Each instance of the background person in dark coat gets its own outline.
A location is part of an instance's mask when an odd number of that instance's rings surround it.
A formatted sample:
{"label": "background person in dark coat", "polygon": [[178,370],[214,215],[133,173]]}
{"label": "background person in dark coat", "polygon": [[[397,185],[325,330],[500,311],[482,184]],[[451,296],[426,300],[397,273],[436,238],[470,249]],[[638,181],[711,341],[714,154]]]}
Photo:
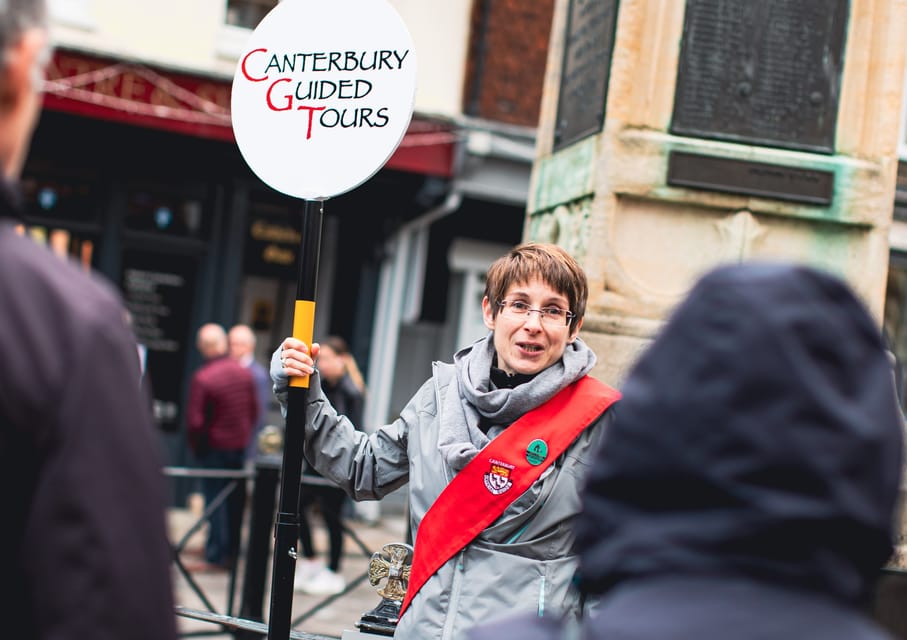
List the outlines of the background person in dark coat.
{"label": "background person in dark coat", "polygon": [[[806,267],[760,264],[720,268],[700,281],[629,375],[614,424],[607,433],[583,494],[584,509],[576,524],[580,585],[590,597],[602,596],[596,611],[584,621],[580,637],[614,640],[804,638],[828,640],[877,640],[888,636],[863,615],[875,581],[892,551],[896,500],[902,472],[903,423],[895,396],[891,369],[877,325],[844,283],[835,277]],[[473,634],[474,640],[561,636],[555,622],[509,621]]]}
{"label": "background person in dark coat", "polygon": [[255,358],[256,340],[254,332],[247,324],[236,324],[228,331],[229,355],[249,370],[254,380],[259,407],[259,416],[254,425],[246,450],[246,462],[254,462],[258,453],[257,441],[259,433],[264,426],[268,409],[273,400],[272,382],[267,368]]}
{"label": "background person in dark coat", "polygon": [[[259,406],[252,375],[247,368],[228,356],[228,339],[225,329],[214,322],[202,325],[197,334],[197,348],[206,361],[192,377],[187,408],[187,429],[190,446],[203,467],[207,469],[241,470],[244,466],[245,452],[259,413]],[[224,504],[226,508],[218,508],[210,516],[205,552],[206,565],[190,567],[194,569],[223,569],[232,567],[239,550],[241,525],[246,495],[245,482],[237,479],[237,485]],[[212,477],[203,479],[202,486],[206,505],[211,505],[223,488],[233,480],[228,478]]]}
{"label": "background person in dark coat", "polygon": [[[299,510],[301,556],[297,562],[294,584],[294,589],[314,595],[329,595],[342,592],[346,586],[345,580],[340,572],[344,535],[342,517],[343,508],[348,499],[344,490],[330,483],[310,465],[305,462]],[[326,397],[338,413],[346,416],[357,429],[361,430],[364,397],[362,392],[350,375],[347,364],[351,356],[346,341],[338,336],[328,336],[322,342],[317,364],[321,379],[321,385]],[[327,565],[317,559],[308,514],[309,509],[317,503],[328,533],[329,556]]]}
{"label": "background person in dark coat", "polygon": [[171,553],[165,526],[165,484],[154,426],[140,387],[138,356],[121,301],[112,287],[77,268],[17,232],[21,202],[16,183],[40,106],[40,86],[50,51],[43,0],[9,0],[0,4],[0,293],[0,502],[3,506],[0,551],[0,636],[20,640],[169,640],[177,637],[170,578]]}

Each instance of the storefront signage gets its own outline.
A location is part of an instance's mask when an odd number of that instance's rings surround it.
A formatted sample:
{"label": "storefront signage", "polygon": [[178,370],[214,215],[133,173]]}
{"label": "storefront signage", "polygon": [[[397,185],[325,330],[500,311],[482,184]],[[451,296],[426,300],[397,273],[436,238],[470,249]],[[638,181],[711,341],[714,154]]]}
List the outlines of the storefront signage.
{"label": "storefront signage", "polygon": [[[233,143],[235,139],[230,113],[231,81],[180,73],[57,48],[49,65],[44,97],[44,109]],[[404,138],[385,166],[397,170],[444,177],[452,177],[458,136],[451,123],[416,118],[411,122]]]}
{"label": "storefront signage", "polygon": [[155,417],[162,430],[176,432],[182,423],[181,413],[183,370],[190,338],[190,316],[196,277],[197,263],[194,258],[150,251],[128,250],[123,253],[123,266],[121,286],[126,307],[129,311],[133,330],[139,343],[147,352],[147,369],[153,394],[153,408]]}
{"label": "storefront signage", "polygon": [[415,93],[416,59],[412,38],[396,11],[383,0],[333,0],[327,3],[313,0],[283,0],[257,26],[237,64],[232,93],[232,121],[237,144],[246,162],[264,183],[283,193],[303,199],[324,199],[347,192],[368,179],[385,164],[404,137],[412,115]]}
{"label": "storefront signage", "polygon": [[244,263],[245,273],[265,277],[274,277],[291,281],[297,274],[297,257],[302,239],[301,231],[290,225],[286,218],[254,216],[250,221],[245,246],[246,251]]}
{"label": "storefront signage", "polygon": [[47,82],[45,88],[45,108],[90,117],[228,141],[234,140],[230,124],[230,86],[226,82],[185,74],[155,70],[145,66],[96,57],[57,48],[47,71]]}

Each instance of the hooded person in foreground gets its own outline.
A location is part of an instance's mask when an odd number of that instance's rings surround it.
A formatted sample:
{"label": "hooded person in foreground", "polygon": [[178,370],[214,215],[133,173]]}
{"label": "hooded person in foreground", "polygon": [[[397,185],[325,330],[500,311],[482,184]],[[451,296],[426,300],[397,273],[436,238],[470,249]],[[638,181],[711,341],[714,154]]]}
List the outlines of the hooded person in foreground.
{"label": "hooded person in foreground", "polygon": [[[580,587],[591,598],[601,598],[574,637],[619,640],[730,638],[808,638],[864,640],[888,637],[863,612],[881,569],[892,553],[896,501],[901,478],[903,420],[896,401],[891,370],[877,325],[845,284],[835,277],[807,267],[756,263],[718,269],[702,278],[628,376],[614,422],[606,434],[583,492],[583,509],[576,524]],[[472,640],[558,638],[566,632],[560,621],[526,616],[473,631]]]}

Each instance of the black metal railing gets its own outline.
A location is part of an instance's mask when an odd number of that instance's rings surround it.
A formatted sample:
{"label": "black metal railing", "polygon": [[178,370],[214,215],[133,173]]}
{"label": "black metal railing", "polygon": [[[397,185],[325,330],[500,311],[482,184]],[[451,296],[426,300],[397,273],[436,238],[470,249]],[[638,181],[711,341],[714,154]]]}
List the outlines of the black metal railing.
{"label": "black metal railing", "polygon": [[[251,470],[219,469],[204,469],[181,467],[165,467],[163,471],[166,476],[173,478],[193,478],[197,479],[220,478],[231,480],[219,491],[211,502],[206,504],[201,515],[173,544],[173,563],[181,577],[205,607],[205,613],[222,618],[229,619],[234,617],[235,597],[239,564],[239,558],[235,558],[229,569],[228,582],[224,609],[219,611],[212,599],[187,568],[182,557],[191,538],[201,530],[217,510],[223,507],[233,493],[240,490],[240,484],[255,478],[255,472]],[[193,631],[182,633],[183,637],[197,637],[223,634],[224,628],[207,631]],[[177,606],[177,615],[186,615],[186,617],[198,617],[187,615],[194,610]]]}
{"label": "black metal railing", "polygon": [[[173,544],[173,562],[181,577],[201,602],[204,609],[176,606],[175,613],[180,617],[211,623],[211,630],[184,631],[181,637],[200,637],[231,633],[239,640],[251,640],[268,635],[268,627],[263,622],[264,600],[271,561],[271,548],[276,505],[276,494],[280,472],[280,459],[272,456],[261,456],[252,469],[239,470],[227,469],[205,469],[182,467],[164,467],[164,475],[173,478],[225,478],[230,480],[209,504],[205,505],[203,512]],[[182,557],[191,538],[203,528],[215,511],[223,506],[233,492],[240,490],[249,480],[253,484],[245,514],[246,542],[240,547],[239,556],[229,569],[226,597],[223,610],[219,610],[210,596],[188,570]],[[296,631],[296,627],[327,606],[348,594],[368,578],[368,568],[348,582],[342,592],[325,596],[292,620],[290,637],[302,640],[334,640],[338,636],[322,636]],[[373,552],[350,527],[342,523],[344,534],[355,543],[365,558],[371,558]],[[305,476],[302,481],[304,485],[331,485],[327,479]],[[244,568],[241,589],[239,611],[235,610],[239,566]]]}

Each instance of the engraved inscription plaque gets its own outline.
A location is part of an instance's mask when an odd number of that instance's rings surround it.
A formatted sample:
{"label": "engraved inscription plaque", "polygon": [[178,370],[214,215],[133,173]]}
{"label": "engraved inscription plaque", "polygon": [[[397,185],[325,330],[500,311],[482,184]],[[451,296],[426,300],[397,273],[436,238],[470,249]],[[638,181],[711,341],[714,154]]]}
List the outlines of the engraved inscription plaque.
{"label": "engraved inscription plaque", "polygon": [[721,192],[747,195],[812,204],[827,205],[831,203],[834,189],[834,176],[832,172],[760,162],[717,157],[674,151],[669,156],[667,183],[673,186],[690,187]]}
{"label": "engraved inscription plaque", "polygon": [[568,14],[566,38],[555,131],[554,149],[557,150],[601,130],[603,125],[608,82],[618,6],[618,0],[570,0]]}
{"label": "engraved inscription plaque", "polygon": [[678,135],[742,142],[782,148],[833,153],[849,4],[849,0],[687,0],[671,132]]}

